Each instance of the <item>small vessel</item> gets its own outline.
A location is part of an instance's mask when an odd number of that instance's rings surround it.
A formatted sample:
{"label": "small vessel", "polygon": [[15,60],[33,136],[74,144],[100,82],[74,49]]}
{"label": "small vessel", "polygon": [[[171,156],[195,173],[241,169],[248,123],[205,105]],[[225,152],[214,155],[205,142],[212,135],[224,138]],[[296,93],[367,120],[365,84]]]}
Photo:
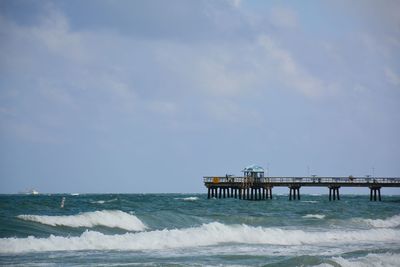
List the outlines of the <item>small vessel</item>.
{"label": "small vessel", "polygon": [[33,189],[29,190],[26,194],[33,195],[38,195],[39,193],[37,190]]}

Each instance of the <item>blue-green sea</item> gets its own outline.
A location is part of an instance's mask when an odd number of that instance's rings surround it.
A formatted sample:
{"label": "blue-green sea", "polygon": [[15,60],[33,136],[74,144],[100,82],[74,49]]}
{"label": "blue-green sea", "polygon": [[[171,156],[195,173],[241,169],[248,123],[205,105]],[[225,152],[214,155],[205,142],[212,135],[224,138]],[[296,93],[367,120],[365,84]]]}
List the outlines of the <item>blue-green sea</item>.
{"label": "blue-green sea", "polygon": [[[208,199],[205,194],[44,194],[40,195],[0,195],[0,266],[206,266],[400,266],[400,196],[384,196],[381,202],[370,202],[368,196],[342,195],[340,201],[328,201],[328,195],[303,195],[301,200],[289,201],[287,196],[275,195],[272,200],[250,201],[235,199]],[[64,207],[59,206],[65,196]]]}

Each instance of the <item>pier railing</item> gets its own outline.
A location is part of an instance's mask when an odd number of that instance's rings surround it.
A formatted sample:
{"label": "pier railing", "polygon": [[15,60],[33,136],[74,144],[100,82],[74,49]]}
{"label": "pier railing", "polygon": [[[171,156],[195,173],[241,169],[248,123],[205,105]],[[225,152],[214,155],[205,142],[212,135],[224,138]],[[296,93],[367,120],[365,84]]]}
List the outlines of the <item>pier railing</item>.
{"label": "pier railing", "polygon": [[280,184],[299,183],[304,185],[329,184],[347,184],[351,185],[364,184],[372,184],[376,183],[381,184],[395,184],[400,186],[400,178],[396,177],[316,177],[274,177],[252,178],[232,176],[223,176],[219,177],[215,176],[204,176],[204,183],[213,183],[217,184],[226,183],[241,183],[248,182],[250,178],[252,182],[257,183]]}

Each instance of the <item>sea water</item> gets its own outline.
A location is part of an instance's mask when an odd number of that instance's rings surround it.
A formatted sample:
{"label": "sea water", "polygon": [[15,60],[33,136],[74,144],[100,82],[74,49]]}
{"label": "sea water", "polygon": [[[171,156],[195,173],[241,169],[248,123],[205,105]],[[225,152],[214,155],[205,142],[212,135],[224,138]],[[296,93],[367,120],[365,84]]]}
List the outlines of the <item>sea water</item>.
{"label": "sea water", "polygon": [[[203,266],[400,266],[400,196],[383,196],[383,202],[370,202],[368,196],[342,195],[340,201],[328,201],[328,195],[303,195],[301,200],[289,201],[287,196],[274,196],[272,200],[250,201],[235,199],[209,199],[203,194],[72,194],[50,195],[0,195],[0,265],[41,266],[57,266],[61,265],[76,266]],[[64,196],[64,208],[59,207]]]}

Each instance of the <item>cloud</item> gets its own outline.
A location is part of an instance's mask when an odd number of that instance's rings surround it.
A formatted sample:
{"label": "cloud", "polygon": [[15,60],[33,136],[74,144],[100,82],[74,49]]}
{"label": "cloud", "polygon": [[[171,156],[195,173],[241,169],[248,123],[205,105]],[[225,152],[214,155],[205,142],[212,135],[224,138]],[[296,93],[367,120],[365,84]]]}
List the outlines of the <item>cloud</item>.
{"label": "cloud", "polygon": [[166,101],[160,100],[162,101],[153,101],[149,103],[149,106],[152,111],[162,114],[169,114],[177,112],[177,106],[176,104],[172,102]]}
{"label": "cloud", "polygon": [[213,120],[217,120],[219,122],[227,122],[231,124],[233,123],[238,125],[247,126],[249,122],[253,127],[258,127],[262,121],[262,117],[260,113],[254,108],[248,107],[250,108],[243,108],[243,106],[238,103],[231,100],[222,100],[218,101],[211,101],[206,104],[206,110],[208,114]]}
{"label": "cloud", "polygon": [[270,22],[275,26],[281,28],[294,29],[298,27],[298,21],[297,16],[294,10],[290,8],[284,7],[272,7],[270,11]]}
{"label": "cloud", "polygon": [[307,97],[316,97],[321,96],[323,87],[323,82],[319,79],[309,74],[307,70],[298,63],[290,53],[286,50],[280,47],[268,36],[262,35],[259,39],[259,44],[264,48],[267,55],[275,64],[277,70],[276,74],[280,82],[285,84],[288,86],[297,90]]}
{"label": "cloud", "polygon": [[393,85],[396,86],[400,86],[400,74],[396,74],[391,68],[387,67],[385,69],[385,74],[388,82]]}

